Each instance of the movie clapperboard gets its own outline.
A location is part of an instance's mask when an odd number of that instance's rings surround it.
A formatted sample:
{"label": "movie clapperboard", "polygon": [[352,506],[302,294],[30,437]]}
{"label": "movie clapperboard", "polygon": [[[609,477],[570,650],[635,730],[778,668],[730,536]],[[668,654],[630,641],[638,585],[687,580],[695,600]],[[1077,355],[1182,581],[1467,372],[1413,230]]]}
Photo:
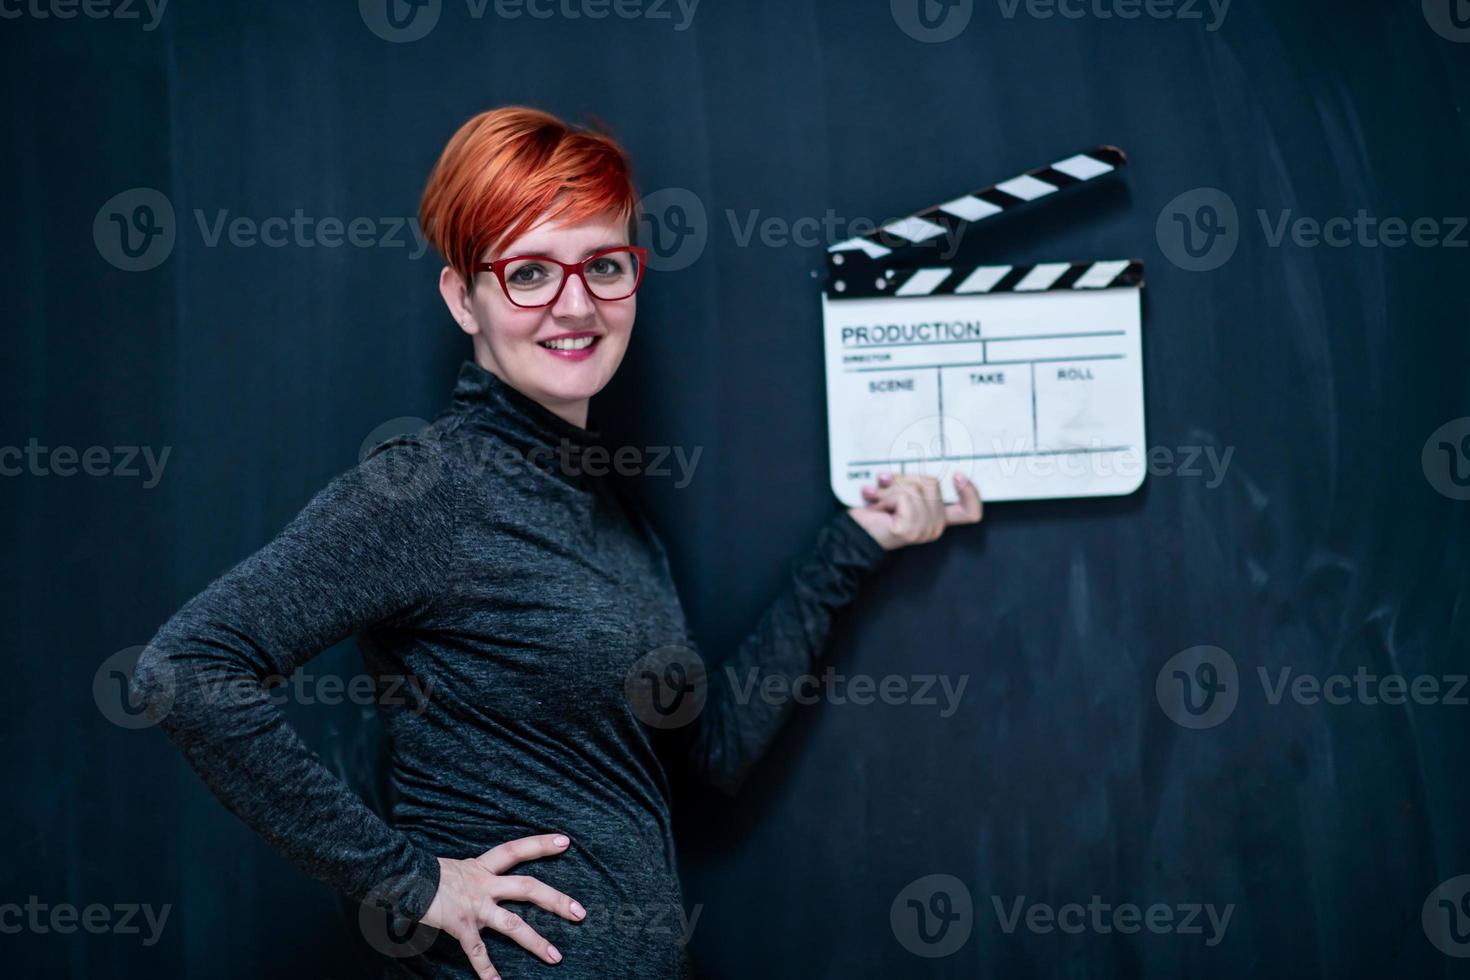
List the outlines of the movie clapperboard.
{"label": "movie clapperboard", "polygon": [[937,475],[947,501],[956,500],[951,476],[957,469],[973,479],[986,501],[1125,495],[1141,486],[1146,464],[1141,333],[1142,262],[1136,260],[1000,265],[937,264],[934,238],[957,243],[968,229],[1000,214],[1117,172],[1127,161],[1121,150],[1104,145],[891,223],[829,247],[823,306],[831,479],[834,494],[846,505],[862,506],[861,484],[875,484],[879,470]]}

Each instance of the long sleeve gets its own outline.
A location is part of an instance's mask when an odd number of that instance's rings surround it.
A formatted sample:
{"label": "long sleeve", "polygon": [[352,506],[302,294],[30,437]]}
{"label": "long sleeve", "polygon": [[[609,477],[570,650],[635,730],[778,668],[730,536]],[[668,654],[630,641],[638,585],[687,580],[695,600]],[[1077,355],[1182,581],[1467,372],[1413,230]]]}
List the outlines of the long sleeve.
{"label": "long sleeve", "polygon": [[271,542],[221,575],[165,623],[140,656],[131,692],[225,805],[305,871],[358,901],[371,894],[411,920],[423,916],[438,886],[438,860],[384,822],[306,746],[267,693],[266,679],[287,676],[322,650],[370,625],[408,623],[433,602],[451,571],[458,511],[456,481],[447,459],[433,442],[395,439],[321,489]]}
{"label": "long sleeve", "polygon": [[687,757],[698,777],[732,796],[774,739],[796,702],[789,696],[768,699],[760,695],[760,685],[771,678],[780,678],[779,690],[790,692],[798,679],[811,673],[825,646],[835,612],[853,599],[864,577],[881,563],[887,553],[844,509],[820,529],[813,549],[792,565],[790,577],[784,589],[764,613],[755,628],[726,663],[707,669],[705,704],[687,733]]}

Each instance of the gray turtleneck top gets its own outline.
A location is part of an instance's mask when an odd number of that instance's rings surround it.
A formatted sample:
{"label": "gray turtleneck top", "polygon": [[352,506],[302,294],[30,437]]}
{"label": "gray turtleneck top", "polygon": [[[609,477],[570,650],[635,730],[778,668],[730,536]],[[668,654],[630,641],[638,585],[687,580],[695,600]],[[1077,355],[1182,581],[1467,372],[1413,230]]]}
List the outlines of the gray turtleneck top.
{"label": "gray turtleneck top", "polygon": [[[702,780],[733,793],[790,712],[790,699],[766,699],[748,677],[780,677],[785,689],[815,667],[833,618],[885,552],[844,510],[828,521],[752,632],[728,658],[702,675],[663,549],[649,524],[608,472],[611,453],[597,432],[567,423],[471,360],[465,361],[447,408],[419,433],[387,441],[322,489],[270,543],[223,573],[164,624],[138,660],[132,691],[224,804],[307,872],[357,900],[390,910],[408,927],[425,913],[438,886],[438,856],[467,859],[508,840],[555,831],[570,836],[568,852],[512,869],[538,878],[583,903],[588,917],[574,924],[530,906],[515,907],[564,957],[550,967],[491,929],[483,932],[490,956],[505,977],[656,977],[688,975],[685,922],[672,838],[665,761],[688,764]],[[301,741],[271,696],[269,682],[288,677],[320,651],[356,634],[391,746],[392,813],[382,819]],[[421,926],[376,936],[364,918],[364,930],[395,976],[473,977],[457,941]]]}

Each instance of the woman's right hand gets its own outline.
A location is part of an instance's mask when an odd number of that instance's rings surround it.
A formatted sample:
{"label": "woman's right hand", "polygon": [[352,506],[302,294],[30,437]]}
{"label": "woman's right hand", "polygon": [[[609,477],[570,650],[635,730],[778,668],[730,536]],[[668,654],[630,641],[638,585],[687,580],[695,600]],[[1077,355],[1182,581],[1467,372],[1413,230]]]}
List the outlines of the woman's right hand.
{"label": "woman's right hand", "polygon": [[520,863],[565,852],[570,840],[564,835],[550,834],[528,837],[504,843],[475,858],[466,860],[439,858],[440,882],[431,904],[420,921],[456,937],[481,980],[498,980],[498,973],[489,958],[480,930],[487,927],[501,933],[550,964],[561,962],[561,954],[517,914],[499,905],[506,901],[529,902],[576,923],[586,917],[585,909],[575,900],[532,877],[504,873]]}

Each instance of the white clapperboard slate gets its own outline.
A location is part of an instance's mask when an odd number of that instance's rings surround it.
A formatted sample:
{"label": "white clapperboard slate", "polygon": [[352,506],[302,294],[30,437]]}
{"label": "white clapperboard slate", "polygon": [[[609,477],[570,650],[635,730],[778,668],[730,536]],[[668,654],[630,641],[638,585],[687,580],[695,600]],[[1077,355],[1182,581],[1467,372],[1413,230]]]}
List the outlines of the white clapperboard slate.
{"label": "white clapperboard slate", "polygon": [[986,501],[1125,495],[1141,486],[1146,463],[1141,338],[1142,262],[1133,260],[1022,265],[932,265],[935,249],[917,247],[943,234],[956,243],[969,227],[1025,204],[1117,172],[1127,160],[1117,147],[1099,147],[915,214],[829,248],[823,306],[831,477],[834,493],[845,505],[862,505],[860,485],[875,483],[879,470],[939,475],[946,501],[956,499],[951,476],[957,470],[972,478]]}

